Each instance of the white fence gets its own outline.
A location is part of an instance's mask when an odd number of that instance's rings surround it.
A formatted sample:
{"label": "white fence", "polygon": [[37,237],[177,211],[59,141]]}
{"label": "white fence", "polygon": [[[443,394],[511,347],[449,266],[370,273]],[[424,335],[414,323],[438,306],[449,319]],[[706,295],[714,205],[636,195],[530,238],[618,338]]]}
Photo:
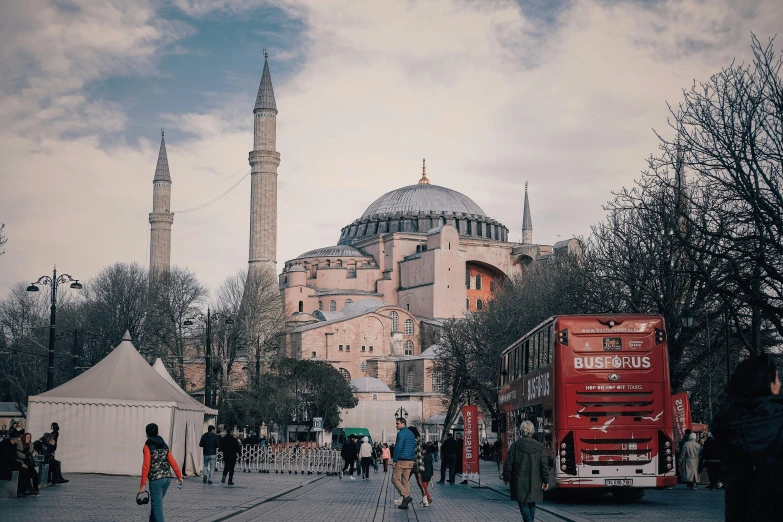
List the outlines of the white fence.
{"label": "white fence", "polygon": [[[315,448],[272,446],[252,446],[244,445],[242,449],[241,455],[237,460],[235,470],[246,472],[302,474],[325,474],[329,475],[337,473],[342,469],[343,463],[340,451],[327,448]],[[218,467],[223,468],[223,459],[222,452],[218,451],[217,458]]]}

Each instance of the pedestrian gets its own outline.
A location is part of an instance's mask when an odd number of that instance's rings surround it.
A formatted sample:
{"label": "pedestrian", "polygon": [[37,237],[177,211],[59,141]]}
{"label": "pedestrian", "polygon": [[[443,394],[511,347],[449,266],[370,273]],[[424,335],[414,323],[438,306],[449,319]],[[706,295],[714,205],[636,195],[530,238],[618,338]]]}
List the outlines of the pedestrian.
{"label": "pedestrian", "polygon": [[44,463],[48,464],[49,468],[47,481],[53,485],[63,484],[70,481],[66,479],[62,476],[61,462],[54,457],[54,453],[56,449],[56,442],[50,433],[45,433],[39,442],[43,451],[41,452],[44,456]]}
{"label": "pedestrian", "polygon": [[410,496],[409,484],[410,480],[410,475],[415,463],[415,449],[416,443],[414,435],[406,425],[406,419],[401,417],[396,420],[396,427],[398,431],[393,458],[393,474],[392,481],[395,487],[401,496],[401,499],[393,501],[398,504],[400,509],[407,509],[412,500]]}
{"label": "pedestrian", "polygon": [[26,464],[22,463],[17,460],[16,447],[21,435],[15,429],[11,429],[8,433],[7,438],[0,442],[0,480],[4,480],[8,481],[12,480],[12,475],[13,471],[19,471],[17,494],[20,496],[26,496],[23,488],[27,481],[28,473],[28,468]]}
{"label": "pedestrian", "polygon": [[697,434],[691,433],[688,440],[683,446],[678,459],[681,464],[681,479],[688,484],[688,488],[693,490],[697,489],[697,485],[699,481],[699,465],[701,453],[701,446],[697,440]]}
{"label": "pedestrian", "polygon": [[712,490],[722,488],[722,484],[720,483],[719,476],[721,465],[721,460],[720,445],[709,431],[706,439],[705,439],[702,451],[702,461],[707,470],[709,478],[709,486],[706,488]]}
{"label": "pedestrian", "polygon": [[369,442],[369,438],[365,436],[362,438],[362,442],[359,448],[359,456],[361,464],[362,479],[369,479],[369,468],[372,462],[372,447]]}
{"label": "pedestrian", "polygon": [[423,446],[422,448],[420,433],[417,427],[413,426],[408,429],[413,433],[415,440],[415,463],[412,469],[411,476],[414,477],[422,495],[422,500],[420,504],[425,507],[429,507],[428,495],[421,478],[421,474],[424,470],[423,453]]}
{"label": "pedestrian", "polygon": [[453,433],[449,433],[446,440],[441,446],[441,475],[439,484],[444,484],[447,470],[448,468],[449,476],[449,483],[453,485],[455,483],[456,467],[458,445],[454,437]]}
{"label": "pedestrian", "polygon": [[20,437],[16,445],[16,450],[17,460],[26,466],[27,471],[26,475],[25,482],[19,484],[20,490],[24,490],[25,495],[30,495],[39,496],[39,478],[34,459],[36,455],[32,442],[32,438],[30,433],[23,433]]}
{"label": "pedestrian", "polygon": [[358,453],[358,449],[356,444],[354,435],[351,435],[342,446],[341,455],[344,461],[344,465],[340,473],[339,478],[341,479],[346,470],[349,470],[349,480],[356,480],[353,476],[354,472],[354,465]]}
{"label": "pedestrian", "polygon": [[8,425],[4,424],[0,427],[0,441],[1,441],[6,438],[8,433],[7,426]]}
{"label": "pedestrian", "polygon": [[373,465],[375,473],[377,473],[379,468],[378,462],[381,458],[381,450],[379,442],[375,442],[373,446]]}
{"label": "pedestrian", "polygon": [[423,469],[420,472],[419,478],[421,479],[421,485],[424,491],[424,496],[422,502],[422,506],[427,507],[433,502],[433,500],[429,491],[428,486],[432,479],[434,474],[432,457],[430,451],[431,445],[427,444],[422,447],[422,453],[421,457],[423,465]]}
{"label": "pedestrian", "polygon": [[713,420],[710,430],[720,445],[723,477],[726,487],[725,506],[726,504],[726,522],[779,520],[783,507],[783,397],[779,396],[781,386],[779,373],[775,361],[767,355],[749,357],[738,365],[729,382],[727,407]]}
{"label": "pedestrian", "polygon": [[151,423],[146,426],[147,440],[143,448],[143,464],[141,474],[141,482],[139,494],[144,493],[146,484],[149,479],[149,494],[151,509],[149,522],[164,522],[163,501],[170,483],[170,470],[174,470],[180,487],[183,483],[183,478],[179,467],[164,440],[159,436],[157,424]]}
{"label": "pedestrian", "polygon": [[215,426],[211,424],[208,428],[208,432],[203,434],[198,445],[203,449],[203,456],[204,468],[202,473],[203,475],[203,483],[212,484],[212,476],[216,466],[217,458],[217,453],[220,443],[220,438],[215,432]]}
{"label": "pedestrian", "polygon": [[510,483],[510,498],[517,501],[524,522],[533,522],[535,518],[536,502],[543,502],[543,492],[547,491],[549,478],[548,463],[544,450],[544,445],[532,438],[535,428],[531,421],[523,421],[521,425],[522,436],[515,441],[508,450],[508,454],[503,466],[503,476],[504,482]]}
{"label": "pedestrian", "polygon": [[237,459],[241,452],[241,447],[237,438],[233,433],[229,432],[220,440],[219,448],[223,455],[224,465],[221,482],[225,484],[227,475],[228,477],[228,485],[230,486],[234,485],[233,478]]}
{"label": "pedestrian", "polygon": [[433,460],[436,462],[439,460],[439,446],[437,441],[433,441],[431,444],[431,452]]}
{"label": "pedestrian", "polygon": [[681,454],[685,444],[690,440],[690,434],[692,433],[691,429],[685,429],[683,437],[680,441],[677,453],[678,461],[677,459],[678,475],[681,476],[682,474],[682,464],[679,458]]}
{"label": "pedestrian", "polygon": [[384,444],[381,450],[381,456],[384,470],[384,474],[388,472],[388,463],[391,458],[391,453],[388,444]]}

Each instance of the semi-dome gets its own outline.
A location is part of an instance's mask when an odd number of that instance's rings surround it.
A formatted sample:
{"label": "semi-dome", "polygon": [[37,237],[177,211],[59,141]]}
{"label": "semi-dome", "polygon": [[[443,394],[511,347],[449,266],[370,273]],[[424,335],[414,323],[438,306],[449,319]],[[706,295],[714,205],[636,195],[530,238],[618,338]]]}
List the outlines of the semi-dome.
{"label": "semi-dome", "polygon": [[459,213],[478,216],[486,216],[483,210],[467,196],[454,190],[440,186],[428,184],[418,184],[404,187],[391,191],[383,195],[371,204],[363,214],[362,219],[378,215],[401,213],[437,212],[448,213]]}
{"label": "semi-dome", "polygon": [[377,378],[364,376],[366,377],[361,377],[351,380],[349,384],[353,391],[359,393],[391,393],[392,391],[387,385]]}
{"label": "semi-dome", "polygon": [[332,246],[315,249],[304,253],[298,256],[297,259],[327,257],[369,257],[368,255],[349,245],[335,245],[337,246]]}

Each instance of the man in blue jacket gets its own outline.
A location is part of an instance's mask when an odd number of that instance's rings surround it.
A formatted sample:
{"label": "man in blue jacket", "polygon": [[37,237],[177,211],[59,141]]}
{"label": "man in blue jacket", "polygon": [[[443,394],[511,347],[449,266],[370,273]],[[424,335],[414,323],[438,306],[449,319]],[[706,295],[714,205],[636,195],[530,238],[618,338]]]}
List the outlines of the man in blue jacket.
{"label": "man in blue jacket", "polygon": [[412,500],[410,496],[409,483],[416,456],[415,454],[416,442],[413,432],[408,429],[404,418],[398,418],[396,421],[396,427],[398,430],[393,458],[393,474],[392,481],[395,487],[402,497],[399,501],[395,501],[399,506],[400,509],[407,509]]}
{"label": "man in blue jacket", "polygon": [[199,446],[203,448],[203,458],[204,462],[203,475],[203,482],[205,483],[212,484],[212,475],[215,469],[216,464],[217,452],[220,442],[220,438],[215,432],[215,426],[211,425],[208,428],[208,432],[202,435]]}

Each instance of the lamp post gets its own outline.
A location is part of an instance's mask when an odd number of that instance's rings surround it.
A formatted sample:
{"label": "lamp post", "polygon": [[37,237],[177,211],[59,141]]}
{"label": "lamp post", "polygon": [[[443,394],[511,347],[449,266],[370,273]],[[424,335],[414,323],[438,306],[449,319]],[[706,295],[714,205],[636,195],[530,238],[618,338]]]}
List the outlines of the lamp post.
{"label": "lamp post", "polygon": [[400,419],[405,418],[407,422],[408,412],[401,405],[400,409],[395,411],[394,416],[395,414],[395,419]]}
{"label": "lamp post", "polygon": [[[212,320],[221,318],[226,314],[214,313],[208,308],[206,315],[199,313],[194,319],[199,319],[205,323],[206,327],[205,362],[205,406],[212,407],[211,359],[211,336]],[[234,320],[230,317],[224,317],[224,324],[229,326],[234,324]],[[183,322],[183,326],[191,326],[195,323],[189,318]]]}
{"label": "lamp post", "polygon": [[[709,313],[705,312],[704,317],[705,315],[706,326],[705,326],[707,338],[707,349],[709,356],[709,361],[710,371],[708,371],[708,412],[710,420],[712,419],[712,356],[710,338],[709,317]],[[680,317],[683,325],[686,329],[692,327],[694,323],[695,315],[692,309],[686,306],[681,312],[681,316]],[[727,346],[727,359],[729,353],[728,344]]]}
{"label": "lamp post", "polygon": [[29,285],[26,290],[29,292],[39,292],[38,285],[49,285],[51,288],[51,297],[48,356],[47,391],[54,387],[54,356],[55,336],[56,314],[56,304],[58,285],[70,282],[70,288],[78,290],[84,288],[78,280],[67,274],[57,275],[56,267],[54,267],[52,276],[41,276],[36,282]]}

